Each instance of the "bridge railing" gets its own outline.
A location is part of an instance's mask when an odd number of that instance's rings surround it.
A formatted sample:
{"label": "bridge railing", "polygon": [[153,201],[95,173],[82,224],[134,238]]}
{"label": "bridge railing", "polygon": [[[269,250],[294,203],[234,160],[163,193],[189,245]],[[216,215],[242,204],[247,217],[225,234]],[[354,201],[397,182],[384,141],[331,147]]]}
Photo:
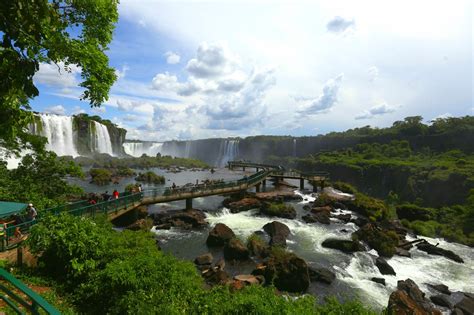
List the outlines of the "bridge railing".
{"label": "bridge railing", "polygon": [[[36,220],[29,220],[19,224],[14,225],[10,225],[6,228],[4,236],[0,238],[0,250],[10,249],[15,247],[22,241],[16,238],[17,234],[27,234],[30,228],[41,220],[41,218],[45,213],[50,213],[54,215],[58,215],[61,213],[66,212],[72,215],[79,216],[87,215],[88,216],[94,216],[97,214],[107,214],[113,212],[117,212],[120,210],[128,207],[142,199],[144,193],[138,193],[130,194],[124,193],[124,196],[118,198],[100,202],[95,204],[91,204],[88,202],[77,202],[62,206],[48,209],[40,212]],[[82,204],[82,208],[78,206]]]}
{"label": "bridge railing", "polygon": [[14,311],[18,314],[25,314],[25,310],[33,314],[45,314],[60,315],[61,313],[38,294],[31,289],[4,269],[0,267],[0,291],[2,291],[0,298]]}

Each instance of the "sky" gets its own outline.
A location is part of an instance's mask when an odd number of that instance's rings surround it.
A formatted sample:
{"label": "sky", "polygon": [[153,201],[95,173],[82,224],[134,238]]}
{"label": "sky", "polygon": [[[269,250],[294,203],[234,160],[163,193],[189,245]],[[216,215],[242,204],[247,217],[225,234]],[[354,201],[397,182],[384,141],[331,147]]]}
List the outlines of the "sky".
{"label": "sky", "polygon": [[158,141],[258,135],[280,135],[309,136],[364,126],[385,127],[408,116],[421,115],[427,121],[440,117],[474,115],[473,90],[473,4],[470,0],[358,1],[180,1],[121,0],[114,38],[107,53],[118,77],[110,92],[109,99],[99,108],[90,108],[87,102],[80,101],[80,68],[72,67],[71,72],[59,71],[56,64],[41,64],[34,78],[41,94],[30,103],[35,111],[67,115],[85,113],[101,116],[128,130],[127,138]]}

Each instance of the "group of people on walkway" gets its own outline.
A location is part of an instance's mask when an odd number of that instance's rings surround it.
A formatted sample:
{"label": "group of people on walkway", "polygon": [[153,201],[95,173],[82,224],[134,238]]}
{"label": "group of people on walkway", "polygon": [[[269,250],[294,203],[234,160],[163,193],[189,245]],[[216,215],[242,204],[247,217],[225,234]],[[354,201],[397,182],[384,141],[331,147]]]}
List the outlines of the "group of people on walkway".
{"label": "group of people on walkway", "polygon": [[29,203],[26,209],[26,213],[22,215],[18,213],[16,213],[6,218],[0,219],[0,241],[2,242],[1,246],[3,246],[3,241],[5,240],[5,236],[10,237],[12,235],[6,235],[8,226],[14,226],[15,228],[13,235],[16,238],[22,238],[23,236],[20,225],[23,223],[26,223],[35,221],[37,216],[37,211],[33,204]]}

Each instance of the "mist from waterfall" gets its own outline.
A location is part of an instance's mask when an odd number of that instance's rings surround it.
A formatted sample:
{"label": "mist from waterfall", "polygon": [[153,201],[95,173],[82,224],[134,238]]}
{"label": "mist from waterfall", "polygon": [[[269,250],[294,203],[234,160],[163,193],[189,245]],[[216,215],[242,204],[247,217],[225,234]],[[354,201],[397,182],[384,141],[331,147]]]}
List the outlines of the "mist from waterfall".
{"label": "mist from waterfall", "polygon": [[140,157],[144,154],[148,155],[149,156],[155,156],[159,153],[163,153],[162,152],[163,143],[157,142],[125,142],[123,145],[124,150],[126,154],[136,157]]}
{"label": "mist from waterfall", "polygon": [[75,134],[73,130],[73,118],[70,116],[64,116],[48,114],[40,114],[42,126],[35,126],[32,128],[36,129],[36,133],[47,138],[48,142],[46,145],[46,149],[50,151],[54,151],[57,155],[62,156],[69,155],[75,157],[79,155],[75,144]]}
{"label": "mist from waterfall", "polygon": [[109,132],[107,126],[104,125],[93,120],[93,122],[95,129],[95,133],[91,132],[92,141],[93,147],[94,152],[99,153],[106,153],[113,156],[113,149],[111,140]]}

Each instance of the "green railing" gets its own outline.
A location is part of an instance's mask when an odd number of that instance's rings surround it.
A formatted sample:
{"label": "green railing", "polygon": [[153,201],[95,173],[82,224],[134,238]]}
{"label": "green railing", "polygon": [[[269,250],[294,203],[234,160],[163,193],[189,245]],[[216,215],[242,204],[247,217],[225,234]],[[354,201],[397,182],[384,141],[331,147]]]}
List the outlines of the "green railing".
{"label": "green railing", "polygon": [[1,293],[0,298],[12,309],[18,314],[25,314],[26,312],[34,314],[46,313],[47,314],[59,314],[61,313],[46,301],[38,294],[31,289],[4,269],[0,267],[0,287]]}
{"label": "green railing", "polygon": [[143,193],[137,193],[133,194],[127,193],[123,193],[121,197],[118,198],[100,202],[95,204],[91,204],[87,201],[81,201],[64,205],[57,207],[46,209],[44,211],[40,211],[36,220],[31,220],[15,225],[11,225],[7,227],[3,236],[0,236],[0,251],[11,249],[16,247],[22,241],[17,238],[15,234],[19,232],[22,234],[27,234],[30,228],[35,224],[40,221],[42,217],[47,213],[55,215],[65,212],[75,216],[90,216],[94,217],[97,214],[107,214],[119,211],[130,206],[139,201],[143,198]]}

